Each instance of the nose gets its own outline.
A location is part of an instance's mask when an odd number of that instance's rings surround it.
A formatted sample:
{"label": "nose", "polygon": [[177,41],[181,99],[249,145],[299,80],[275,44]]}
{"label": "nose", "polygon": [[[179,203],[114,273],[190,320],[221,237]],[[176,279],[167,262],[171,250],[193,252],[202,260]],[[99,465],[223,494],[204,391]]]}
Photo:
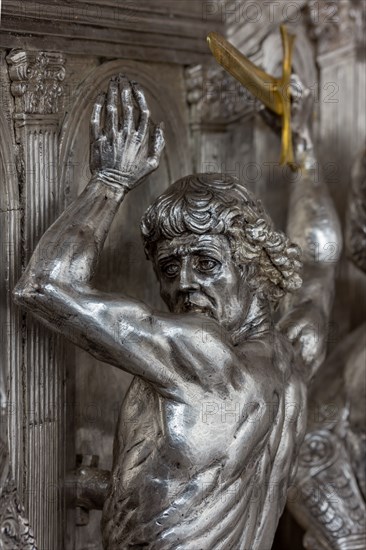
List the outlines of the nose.
{"label": "nose", "polygon": [[182,261],[179,280],[179,289],[186,292],[199,290],[200,286],[196,275],[192,265],[188,257],[183,257]]}

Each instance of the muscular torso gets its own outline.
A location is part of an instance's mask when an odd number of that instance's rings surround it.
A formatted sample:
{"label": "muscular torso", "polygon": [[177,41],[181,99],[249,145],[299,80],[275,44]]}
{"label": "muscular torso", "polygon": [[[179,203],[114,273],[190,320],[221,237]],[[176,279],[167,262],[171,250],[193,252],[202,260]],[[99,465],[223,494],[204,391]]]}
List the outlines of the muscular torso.
{"label": "muscular torso", "polygon": [[263,545],[268,535],[270,541],[284,502],[271,504],[272,512],[268,512],[268,497],[281,498],[280,485],[285,492],[295,449],[302,436],[298,421],[298,414],[285,408],[297,392],[301,399],[302,383],[294,372],[291,353],[283,339],[276,335],[276,345],[271,345],[266,341],[256,340],[237,346],[233,363],[225,372],[225,377],[212,383],[189,383],[181,400],[169,398],[141,378],[135,378],[126,397],[121,413],[114,451],[115,455],[111,488],[104,510],[103,527],[105,547],[111,550],[126,548],[175,549],[185,550],[243,548],[266,550]]}

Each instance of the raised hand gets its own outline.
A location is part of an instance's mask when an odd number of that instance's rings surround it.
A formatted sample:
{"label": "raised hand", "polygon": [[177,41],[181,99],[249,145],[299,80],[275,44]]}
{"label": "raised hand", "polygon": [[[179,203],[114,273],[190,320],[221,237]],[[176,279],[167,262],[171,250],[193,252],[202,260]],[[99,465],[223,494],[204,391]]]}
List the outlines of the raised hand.
{"label": "raised hand", "polygon": [[[301,154],[304,150],[308,150],[312,149],[312,144],[309,127],[311,115],[313,110],[313,98],[310,90],[302,82],[297,74],[293,73],[291,76],[290,86],[291,100],[291,126],[294,145],[295,153]],[[266,124],[279,135],[281,131],[281,121],[280,117],[260,104],[259,113]]]}
{"label": "raised hand", "polygon": [[158,168],[161,154],[165,146],[163,127],[163,122],[155,127],[150,118],[150,113],[143,90],[136,82],[129,82],[125,76],[121,75],[110,80],[107,97],[103,93],[99,94],[94,106],[91,121],[91,139],[90,168],[93,176],[109,184],[129,190],[133,189],[147,176]]}

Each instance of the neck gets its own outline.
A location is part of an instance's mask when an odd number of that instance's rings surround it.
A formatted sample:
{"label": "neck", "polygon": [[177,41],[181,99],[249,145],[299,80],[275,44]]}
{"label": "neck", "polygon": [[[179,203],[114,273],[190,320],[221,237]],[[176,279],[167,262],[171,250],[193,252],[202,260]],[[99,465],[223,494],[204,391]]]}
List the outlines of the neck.
{"label": "neck", "polygon": [[273,323],[270,308],[268,301],[255,294],[253,297],[244,321],[240,326],[240,327],[232,332],[232,337],[235,345],[241,341],[261,337],[270,333],[273,329]]}

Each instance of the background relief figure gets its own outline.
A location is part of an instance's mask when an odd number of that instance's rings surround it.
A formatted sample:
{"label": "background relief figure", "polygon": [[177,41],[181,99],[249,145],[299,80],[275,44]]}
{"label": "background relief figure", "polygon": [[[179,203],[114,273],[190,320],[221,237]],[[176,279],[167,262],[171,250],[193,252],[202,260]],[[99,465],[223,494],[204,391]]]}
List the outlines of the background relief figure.
{"label": "background relief figure", "polygon": [[[289,497],[288,508],[305,531],[304,547],[310,550],[363,550],[366,546],[366,407],[366,324],[362,324],[338,342],[321,367],[314,381],[308,400],[308,413],[307,432],[299,454],[299,464],[295,479],[295,498]],[[355,163],[349,196],[346,223],[346,252],[351,261],[365,273],[366,267],[365,229],[366,225],[366,151],[362,151]]]}
{"label": "background relief figure", "polygon": [[[306,429],[306,383],[324,358],[325,329],[331,305],[334,266],[327,265],[310,250],[308,236],[315,231],[318,238],[340,243],[339,230],[333,207],[322,185],[312,177],[315,161],[305,123],[299,123],[296,153],[303,170],[301,181],[294,185],[289,229],[291,238],[298,237],[304,254],[304,288],[286,300],[280,327],[284,334],[274,326],[273,312],[284,295],[300,288],[300,248],[275,228],[260,204],[238,181],[222,174],[197,174],[182,178],[156,199],[141,221],[146,254],[153,263],[169,313],[156,312],[138,301],[93,290],[92,277],[112,221],[126,194],[157,168],[164,145],[163,128],[152,124],[142,89],[122,76],[111,80],[107,97],[100,95],[95,103],[91,127],[91,180],[83,192],[45,233],[15,291],[16,300],[44,322],[99,359],[136,375],[123,404],[116,436],[112,476],[103,516],[104,547],[113,550],[124,548],[179,549],[269,549],[286,500],[287,488],[296,470],[296,457]],[[304,119],[302,98],[293,104],[295,121]],[[46,260],[41,251],[51,245],[61,253],[55,258]],[[319,329],[316,341],[313,335],[314,322]]]}

